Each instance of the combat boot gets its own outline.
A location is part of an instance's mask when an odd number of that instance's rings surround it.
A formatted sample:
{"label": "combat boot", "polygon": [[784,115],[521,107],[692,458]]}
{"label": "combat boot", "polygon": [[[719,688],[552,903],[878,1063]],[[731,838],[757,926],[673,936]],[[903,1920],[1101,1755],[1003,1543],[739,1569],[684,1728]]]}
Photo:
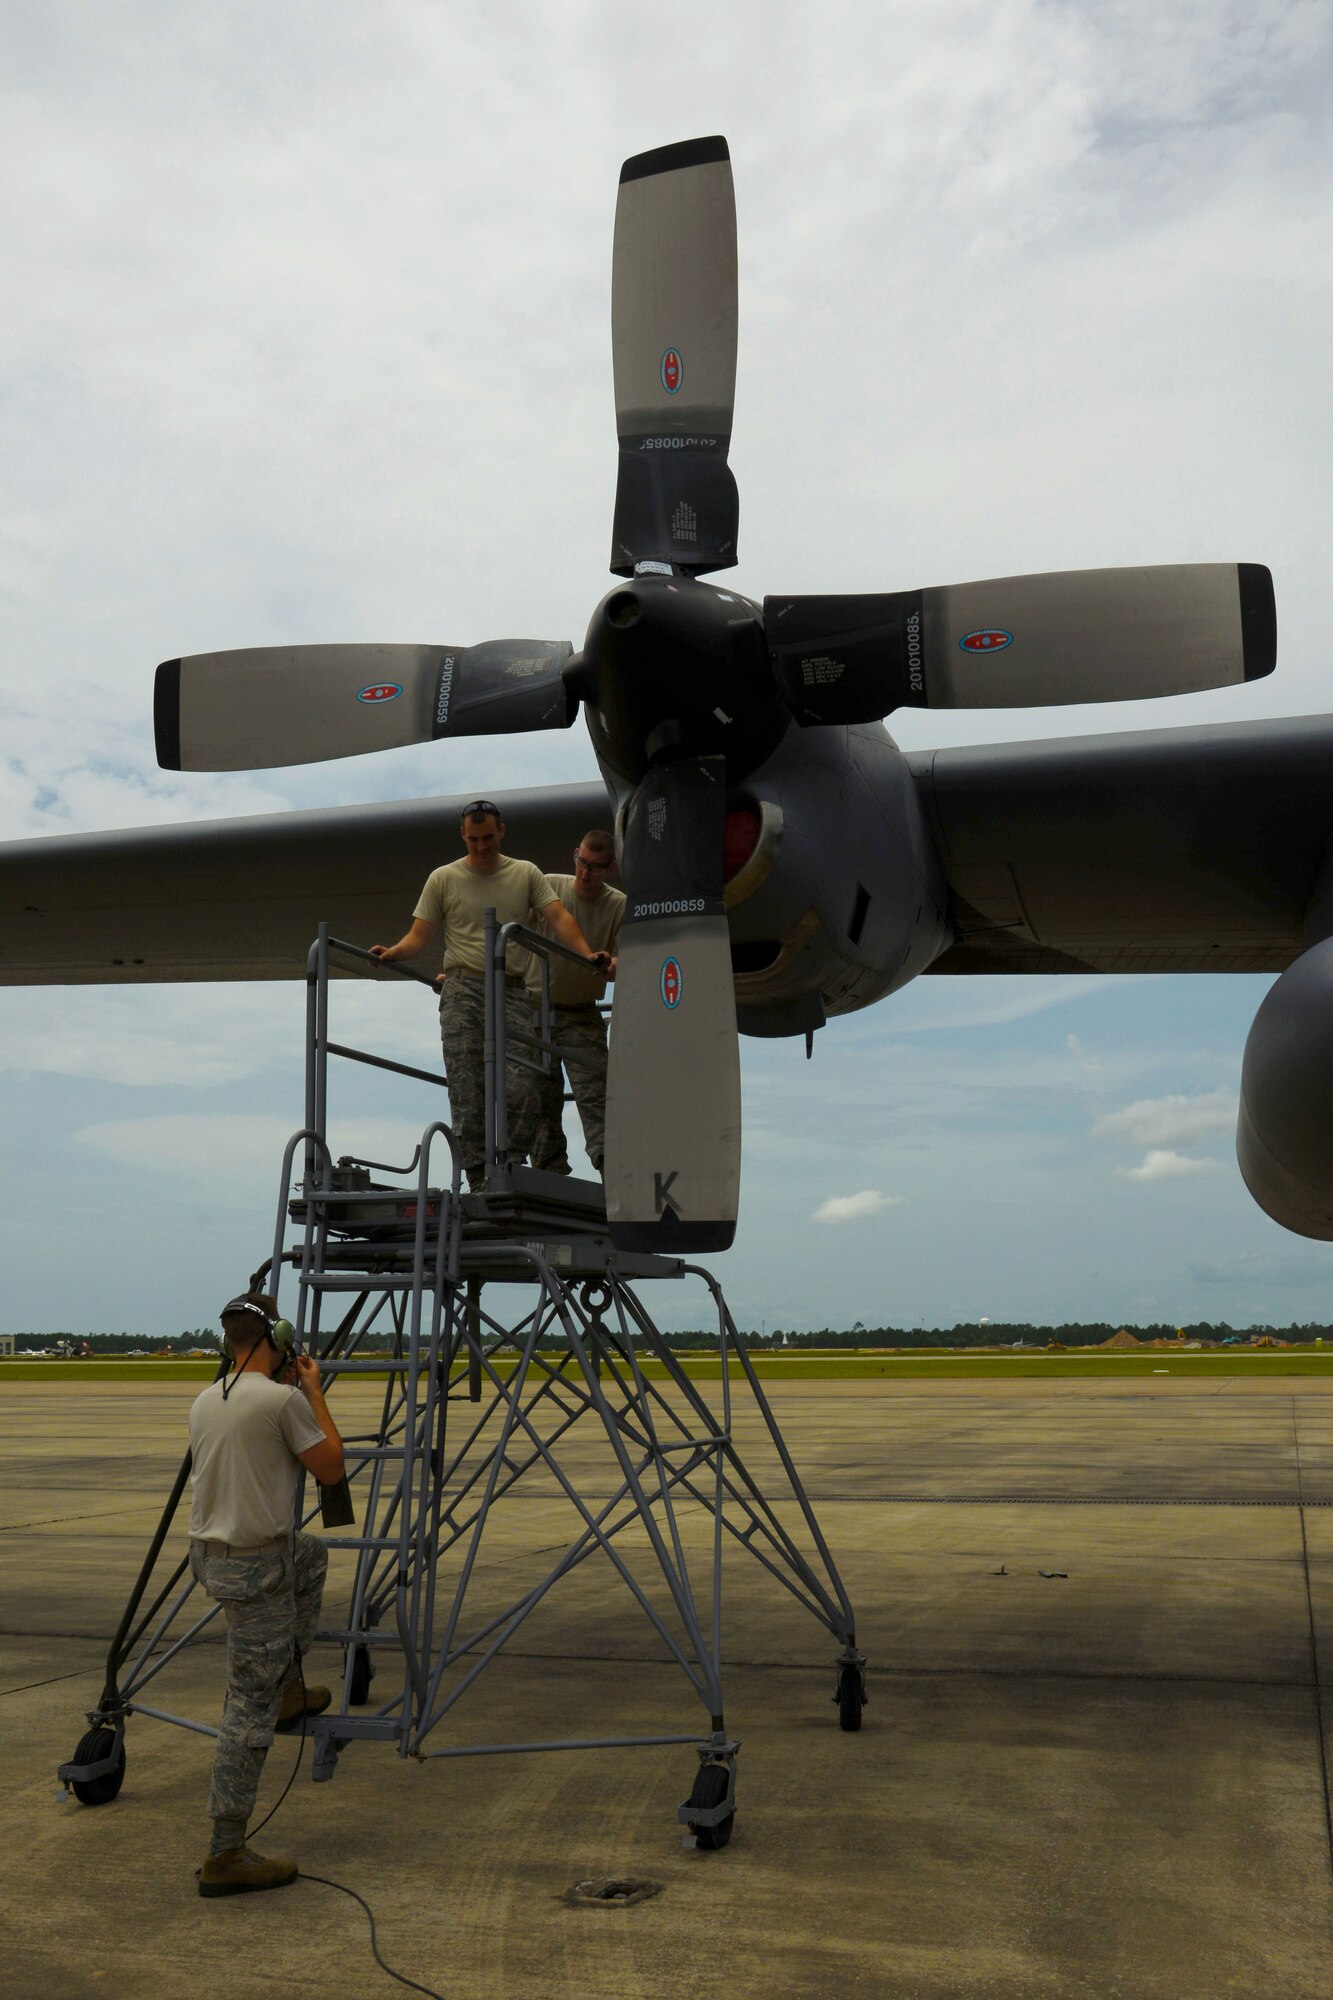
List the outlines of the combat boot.
{"label": "combat boot", "polygon": [[205,1898],[268,1890],[287,1885],[298,1877],[299,1869],[294,1860],[282,1857],[263,1857],[243,1845],[208,1857],[198,1873],[199,1894]]}
{"label": "combat boot", "polygon": [[275,1727],[279,1733],[288,1733],[298,1728],[304,1719],[321,1713],[332,1704],[332,1694],[329,1688],[322,1686],[306,1686],[304,1690],[298,1678],[287,1683],[283,1690],[281,1707]]}

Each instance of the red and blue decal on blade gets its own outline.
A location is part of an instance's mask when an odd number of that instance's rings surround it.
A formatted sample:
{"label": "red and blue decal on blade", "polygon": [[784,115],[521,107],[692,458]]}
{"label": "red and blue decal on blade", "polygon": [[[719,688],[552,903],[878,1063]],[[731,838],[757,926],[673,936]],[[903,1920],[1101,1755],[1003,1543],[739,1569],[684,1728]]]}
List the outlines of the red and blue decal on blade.
{"label": "red and blue decal on blade", "polygon": [[663,1001],[668,1009],[673,1010],[679,1005],[682,991],[682,977],[680,965],[675,957],[668,957],[663,962],[660,978],[660,988]]}
{"label": "red and blue decal on blade", "polygon": [[964,635],[959,641],[960,649],[973,653],[986,653],[1005,649],[1013,643],[1013,634],[1006,630],[994,628],[982,628]]}
{"label": "red and blue decal on blade", "polygon": [[675,395],[680,390],[683,380],[683,363],[679,352],[673,347],[668,347],[663,354],[660,371],[662,384],[668,395]]}
{"label": "red and blue decal on blade", "polygon": [[378,703],[390,701],[400,696],[403,690],[400,684],[384,683],[380,684],[371,684],[358,690],[356,700],[365,703]]}

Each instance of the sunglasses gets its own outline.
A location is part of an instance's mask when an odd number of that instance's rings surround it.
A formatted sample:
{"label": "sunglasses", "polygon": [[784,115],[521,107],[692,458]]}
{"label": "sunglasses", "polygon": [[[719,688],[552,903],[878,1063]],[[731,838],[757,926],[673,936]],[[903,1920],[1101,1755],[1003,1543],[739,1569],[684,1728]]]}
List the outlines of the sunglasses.
{"label": "sunglasses", "polygon": [[482,798],[465,805],[460,814],[460,823],[469,819],[485,816],[494,816],[498,821],[502,817],[500,810],[494,802]]}
{"label": "sunglasses", "polygon": [[591,872],[607,872],[612,864],[609,858],[601,860],[590,859],[577,850],[574,858],[577,866],[581,866]]}

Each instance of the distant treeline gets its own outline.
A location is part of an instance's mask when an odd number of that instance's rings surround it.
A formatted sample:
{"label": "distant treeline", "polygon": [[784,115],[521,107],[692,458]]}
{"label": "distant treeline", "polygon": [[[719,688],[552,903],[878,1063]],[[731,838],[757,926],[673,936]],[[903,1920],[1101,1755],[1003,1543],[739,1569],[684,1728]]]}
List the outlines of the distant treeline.
{"label": "distant treeline", "polygon": [[[1226,1322],[1210,1323],[1128,1325],[1124,1322],[1068,1323],[1055,1325],[991,1322],[985,1325],[963,1322],[949,1328],[855,1327],[849,1330],[786,1331],[779,1329],[745,1336],[749,1347],[830,1348],[925,1347],[964,1347],[1010,1345],[1020,1342],[1043,1346],[1055,1342],[1067,1347],[1100,1345],[1122,1329],[1144,1343],[1159,1339],[1176,1340],[1182,1331],[1186,1340],[1220,1341],[1237,1334],[1245,1338],[1264,1333],[1290,1341],[1333,1340],[1333,1326],[1313,1323],[1285,1326],[1247,1326],[1239,1329]],[[672,1335],[671,1344],[699,1342],[699,1335]]]}
{"label": "distant treeline", "polygon": [[[848,1329],[741,1331],[747,1348],[789,1350],[968,1347],[1060,1344],[1067,1348],[1099,1345],[1124,1329],[1141,1341],[1186,1339],[1219,1342],[1237,1335],[1247,1339],[1262,1334],[1293,1342],[1333,1341],[1333,1326],[1315,1322],[1236,1328],[1224,1321],[1188,1323],[1183,1328],[1165,1323],[1128,1326],[1107,1322],[1040,1325],[1024,1322],[960,1323],[948,1328],[867,1327],[859,1323]],[[64,1348],[79,1354],[86,1344],[99,1356],[125,1355],[134,1349],[153,1354],[187,1354],[196,1348],[215,1354],[220,1342],[215,1328],[188,1329],[165,1339],[140,1333],[21,1332],[16,1335],[16,1351]],[[717,1332],[698,1329],[663,1334],[667,1346],[677,1351],[716,1347]],[[542,1347],[563,1347],[563,1336],[553,1333]],[[380,1341],[364,1348],[365,1353],[383,1351]]]}

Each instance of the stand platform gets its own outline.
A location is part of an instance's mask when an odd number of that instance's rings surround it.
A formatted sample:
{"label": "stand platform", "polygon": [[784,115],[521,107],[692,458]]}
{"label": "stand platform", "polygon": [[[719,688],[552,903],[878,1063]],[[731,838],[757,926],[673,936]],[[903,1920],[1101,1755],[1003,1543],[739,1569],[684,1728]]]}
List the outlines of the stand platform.
{"label": "stand platform", "polygon": [[[327,1054],[357,1055],[327,1038],[328,957],[335,944],[324,933],[312,951],[306,1124],[286,1146],[272,1256],[255,1277],[276,1293],[289,1273],[298,1290],[292,1317],[303,1345],[317,1355],[344,1438],[351,1517],[324,1540],[350,1557],[350,1590],[317,1639],[342,1647],[343,1671],[333,1706],[311,1722],[314,1778],[327,1782],[351,1745],[383,1743],[414,1759],[661,1744],[690,1745],[698,1756],[693,1785],[676,1816],[698,1846],[725,1846],[735,1817],[737,1741],[726,1730],[722,1660],[724,1547],[755,1559],[837,1643],[834,1692],[843,1729],[859,1729],[867,1692],[851,1606],[762,1386],[713,1274],[681,1260],[622,1254],[610,1242],[599,1184],[491,1161],[484,1195],[463,1195],[453,1137],[443,1121],[427,1125],[413,1167],[400,1173],[330,1154],[325,1106]],[[593,1556],[609,1564],[676,1664],[708,1724],[636,1737],[475,1742],[462,1737],[457,1710],[472,1686],[553,1591]],[[80,1748],[59,1773],[88,1804],[116,1794],[124,1767],[124,1725],[136,1713],[212,1735],[217,1726],[150,1703],[144,1693],[220,1614],[196,1589],[184,1559],[159,1583],[158,1569],[190,1469],[185,1460],[109,1653],[106,1686]],[[688,1277],[704,1286],[712,1304],[721,1369],[715,1395],[690,1376],[644,1302],[643,1286]],[[541,1499],[541,1544],[517,1593],[485,1559],[497,1507],[526,1494]],[[735,1391],[758,1413],[770,1460],[763,1484],[738,1448],[732,1423]],[[374,1415],[348,1397],[346,1382],[375,1386]],[[566,1538],[551,1550],[552,1516],[564,1518]],[[297,1155],[305,1161],[302,1186],[291,1189]]]}

